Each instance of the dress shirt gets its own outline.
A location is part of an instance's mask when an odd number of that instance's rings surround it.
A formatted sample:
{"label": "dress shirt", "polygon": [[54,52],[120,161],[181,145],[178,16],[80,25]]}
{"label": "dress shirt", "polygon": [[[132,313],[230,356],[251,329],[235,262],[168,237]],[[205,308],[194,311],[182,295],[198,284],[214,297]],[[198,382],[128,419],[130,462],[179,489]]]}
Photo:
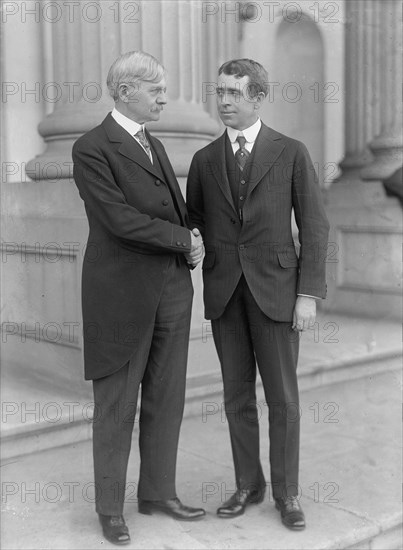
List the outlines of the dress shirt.
{"label": "dress shirt", "polygon": [[[141,125],[119,112],[115,107],[111,114],[115,121],[134,138],[137,142],[141,146],[148,156],[148,154],[146,150],[140,142],[135,135],[141,128],[144,132],[145,128],[144,124]],[[151,162],[153,158],[151,149],[150,148]]]}
{"label": "dress shirt", "polygon": [[253,147],[262,124],[260,118],[252,125],[248,128],[241,131],[227,126],[227,133],[231,143],[232,149],[234,153],[239,149],[239,144],[237,140],[238,135],[242,134],[246,139],[245,148],[250,152],[252,151]]}

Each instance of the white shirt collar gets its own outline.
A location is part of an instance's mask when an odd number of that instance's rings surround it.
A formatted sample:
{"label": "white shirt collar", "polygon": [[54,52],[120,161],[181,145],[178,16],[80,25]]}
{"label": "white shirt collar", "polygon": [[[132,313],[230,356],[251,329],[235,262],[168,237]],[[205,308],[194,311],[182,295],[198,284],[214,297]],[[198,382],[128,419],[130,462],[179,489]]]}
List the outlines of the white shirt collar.
{"label": "white shirt collar", "polygon": [[238,135],[242,133],[245,138],[247,142],[254,143],[260,130],[262,124],[260,118],[251,126],[241,131],[227,126],[227,133],[231,143],[235,143]]}
{"label": "white shirt collar", "polygon": [[127,117],[121,113],[115,108],[114,108],[111,114],[115,121],[132,136],[133,136],[142,128],[144,132],[144,125],[141,125]]}

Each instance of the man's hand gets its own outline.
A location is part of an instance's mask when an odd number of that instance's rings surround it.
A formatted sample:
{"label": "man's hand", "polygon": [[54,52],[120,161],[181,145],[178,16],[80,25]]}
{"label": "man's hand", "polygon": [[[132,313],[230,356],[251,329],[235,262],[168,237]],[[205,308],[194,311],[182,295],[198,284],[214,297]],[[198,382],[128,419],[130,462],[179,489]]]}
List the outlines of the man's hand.
{"label": "man's hand", "polygon": [[191,249],[190,253],[184,255],[186,256],[187,262],[193,266],[197,266],[203,258],[204,252],[204,247],[202,238],[200,232],[196,227],[191,232]]}
{"label": "man's hand", "polygon": [[315,322],[316,314],[316,302],[315,298],[303,296],[298,296],[296,302],[293,315],[293,323],[292,328],[296,331],[304,331],[310,328],[312,328]]}

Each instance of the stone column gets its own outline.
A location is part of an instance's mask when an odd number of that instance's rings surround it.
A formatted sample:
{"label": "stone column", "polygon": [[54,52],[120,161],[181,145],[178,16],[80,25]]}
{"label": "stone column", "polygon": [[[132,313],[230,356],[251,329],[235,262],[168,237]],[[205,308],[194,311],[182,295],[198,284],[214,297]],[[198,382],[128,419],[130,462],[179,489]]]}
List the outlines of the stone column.
{"label": "stone column", "polygon": [[402,4],[393,0],[378,0],[373,3],[379,17],[375,22],[375,37],[376,47],[371,63],[377,67],[377,73],[376,90],[379,94],[380,101],[379,118],[380,125],[369,145],[374,157],[373,162],[364,168],[361,173],[361,177],[366,180],[379,180],[384,181],[395,173],[403,165],[402,104],[401,90],[402,76],[402,31],[401,27],[402,13]]}
{"label": "stone column", "polygon": [[[158,122],[149,124],[150,129],[163,141],[178,177],[186,176],[193,153],[210,142],[218,130],[218,125],[205,109],[203,94],[202,54],[207,44],[203,41],[201,4],[197,2],[178,2],[174,0],[165,0],[161,2],[144,2],[142,12],[144,17],[143,26],[147,27],[148,20],[153,32],[143,34],[143,49],[151,53],[161,61],[167,69],[168,103]],[[158,34],[158,39],[154,40],[154,34]]]}
{"label": "stone column", "polygon": [[240,57],[240,45],[243,25],[245,24],[242,20],[242,3],[231,3],[227,8],[230,13],[226,12],[223,3],[211,3],[207,6],[207,10],[202,17],[203,24],[201,29],[202,35],[203,54],[201,56],[203,83],[204,87],[203,102],[204,106],[211,116],[217,120],[221,128],[224,128],[217,113],[216,100],[215,94],[213,90],[215,85],[218,81],[218,70],[221,65],[228,60]]}
{"label": "stone column", "polygon": [[376,74],[376,67],[372,67],[372,59],[370,59],[370,43],[372,39],[372,22],[373,8],[361,0],[349,0],[346,5],[345,48],[345,92],[346,98],[345,121],[345,156],[339,166],[344,172],[362,167],[371,161],[372,157],[367,145],[368,141],[373,137],[370,133],[372,129],[370,122],[372,116],[370,112],[372,99],[376,93],[373,89],[373,80],[372,76]]}
{"label": "stone column", "polygon": [[[105,84],[108,69],[114,59],[124,51],[141,49],[157,57],[168,69],[168,104],[158,123],[150,124],[150,129],[163,139],[178,176],[186,176],[193,152],[210,142],[218,130],[218,125],[206,111],[202,102],[202,86],[201,53],[204,47],[201,30],[202,22],[200,4],[196,2],[159,1],[147,2],[115,2],[98,0],[78,6],[70,5],[70,9],[66,9],[67,2],[52,2],[60,7],[60,18],[54,22],[43,21],[44,26],[51,24],[52,63],[55,85],[48,87],[52,91],[62,91],[61,97],[54,103],[54,110],[40,124],[38,130],[47,144],[47,151],[27,164],[27,173],[34,180],[62,179],[71,176],[71,147],[76,138],[99,123],[113,106]],[[50,51],[44,51],[44,56],[50,56]]]}
{"label": "stone column", "polygon": [[[107,70],[114,57],[119,55],[121,34],[116,14],[110,8],[113,3],[96,1],[80,5],[75,2],[52,2],[54,12],[50,11],[49,3],[42,0],[42,15],[41,22],[43,35],[42,52],[43,59],[50,59],[52,82],[43,82],[42,88],[48,96],[47,101],[54,104],[53,111],[39,124],[38,131],[46,143],[47,147],[44,153],[31,160],[27,165],[27,174],[34,180],[55,180],[71,177],[71,149],[74,142],[79,136],[99,123],[111,107],[105,84]],[[49,39],[44,38],[50,34]]]}

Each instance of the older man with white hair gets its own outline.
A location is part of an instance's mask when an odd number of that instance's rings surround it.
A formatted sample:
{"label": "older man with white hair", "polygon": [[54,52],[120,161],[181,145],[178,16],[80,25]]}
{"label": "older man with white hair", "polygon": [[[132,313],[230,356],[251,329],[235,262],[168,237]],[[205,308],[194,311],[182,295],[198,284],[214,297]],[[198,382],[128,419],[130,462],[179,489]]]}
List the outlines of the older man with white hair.
{"label": "older man with white hair", "polygon": [[83,267],[82,290],[85,378],[93,381],[95,409],[93,427],[93,445],[96,497],[96,507],[105,537],[114,544],[130,543],[130,535],[123,516],[128,462],[140,383],[141,399],[139,422],[140,474],[137,490],[139,512],[147,514],[158,511],[183,520],[195,520],[205,515],[204,509],[185,506],[177,497],[175,482],[178,439],[183,413],[189,332],[193,290],[189,269],[201,260],[204,246],[198,230],[190,231],[186,206],[173,170],[162,144],[145,129],[144,123],[158,120],[166,102],[165,69],[155,58],[145,52],[130,52],[119,57],[110,68],[107,84],[116,106],[101,124],[78,139],[73,148],[74,178],[84,203],[89,224],[89,235]]}

